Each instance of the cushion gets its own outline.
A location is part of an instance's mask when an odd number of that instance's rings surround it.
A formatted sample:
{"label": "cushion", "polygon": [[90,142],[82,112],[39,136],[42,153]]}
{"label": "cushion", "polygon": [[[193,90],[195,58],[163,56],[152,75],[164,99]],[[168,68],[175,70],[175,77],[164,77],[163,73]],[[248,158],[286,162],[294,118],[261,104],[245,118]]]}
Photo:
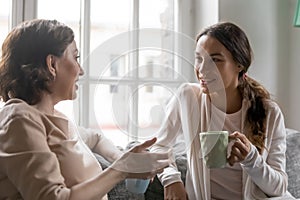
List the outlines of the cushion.
{"label": "cushion", "polygon": [[294,130],[290,129],[287,129],[287,141],[286,162],[286,171],[288,175],[289,179],[288,180],[288,190],[294,197],[299,198],[300,198],[300,135],[299,131]]}

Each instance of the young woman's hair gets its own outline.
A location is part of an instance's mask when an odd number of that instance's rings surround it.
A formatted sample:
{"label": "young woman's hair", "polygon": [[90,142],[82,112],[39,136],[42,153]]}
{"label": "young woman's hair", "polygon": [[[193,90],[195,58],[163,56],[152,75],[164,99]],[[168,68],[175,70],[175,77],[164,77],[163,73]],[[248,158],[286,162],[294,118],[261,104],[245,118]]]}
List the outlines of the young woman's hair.
{"label": "young woman's hair", "polygon": [[247,136],[252,143],[256,146],[261,154],[264,148],[264,143],[266,136],[266,118],[267,108],[265,105],[266,100],[270,98],[270,94],[263,86],[253,79],[245,75],[252,61],[252,52],[250,44],[246,35],[244,31],[236,25],[232,23],[226,22],[221,22],[205,29],[197,36],[196,41],[198,41],[201,36],[206,35],[213,37],[223,44],[228,51],[232,54],[234,61],[238,63],[242,70],[239,74],[239,83],[238,88],[244,98],[250,102],[250,106],[247,111],[246,116],[246,120],[245,124],[249,125],[251,134],[247,134]]}
{"label": "young woman's hair", "polygon": [[25,22],[14,28],[7,36],[2,46],[2,55],[0,63],[0,95],[3,101],[6,101],[12,98],[18,98],[23,100],[32,105],[38,103],[41,98],[42,92],[46,91],[50,92],[49,85],[54,78],[52,74],[49,71],[46,62],[46,57],[49,55],[53,55],[59,57],[63,54],[68,45],[71,44],[74,39],[74,33],[69,27],[55,20],[44,20],[38,19]]}

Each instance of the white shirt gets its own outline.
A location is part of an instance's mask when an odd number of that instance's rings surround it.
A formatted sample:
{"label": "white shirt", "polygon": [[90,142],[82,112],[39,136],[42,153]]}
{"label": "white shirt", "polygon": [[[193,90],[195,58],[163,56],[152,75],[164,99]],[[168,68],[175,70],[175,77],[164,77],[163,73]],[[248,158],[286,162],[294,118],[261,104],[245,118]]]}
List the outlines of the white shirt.
{"label": "white shirt", "polygon": [[[214,199],[242,199],[242,168],[240,163],[236,163],[231,167],[228,163],[225,168],[215,169],[210,169],[211,198]],[[229,131],[229,134],[237,131],[241,132],[241,128],[242,110],[231,114],[227,114],[212,105],[212,111],[216,113],[219,117],[225,115],[225,119],[224,126],[223,130]]]}
{"label": "white shirt", "polygon": [[[215,113],[211,113],[211,104],[207,95],[202,93],[198,84],[192,84],[188,83],[183,85],[169,103],[167,108],[166,117],[158,134],[158,141],[151,151],[156,152],[163,152],[174,145],[179,135],[184,135],[187,155],[187,161],[186,190],[190,200],[207,200],[211,199],[211,190],[209,182],[210,178],[209,170],[202,162],[202,156],[199,150],[200,148],[199,133],[209,129]],[[287,193],[287,176],[285,168],[286,134],[283,116],[277,104],[272,101],[268,101],[266,105],[268,108],[266,123],[266,134],[267,138],[265,142],[266,151],[265,149],[261,156],[252,144],[251,150],[246,159],[241,163],[242,169],[242,195],[244,200],[255,199],[267,199],[268,197],[283,196]],[[167,186],[175,182],[181,181],[180,174],[178,171],[175,162],[170,168],[165,169],[163,173],[158,176],[164,186]],[[244,99],[241,110],[242,114],[241,124],[244,135],[248,129],[244,127],[245,115],[249,104]]]}

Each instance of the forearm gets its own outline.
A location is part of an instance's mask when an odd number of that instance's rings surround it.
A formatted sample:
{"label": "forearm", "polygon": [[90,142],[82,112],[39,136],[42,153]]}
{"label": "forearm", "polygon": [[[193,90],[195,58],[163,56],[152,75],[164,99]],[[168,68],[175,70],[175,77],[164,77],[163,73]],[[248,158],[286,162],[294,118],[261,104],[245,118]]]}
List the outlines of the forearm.
{"label": "forearm", "polygon": [[112,163],[113,162],[119,158],[123,155],[123,151],[122,153],[110,140],[103,136],[102,136],[98,143],[96,145],[92,150],[94,153],[97,153],[102,156],[110,162]]}
{"label": "forearm", "polygon": [[[254,183],[265,193],[270,196],[279,196],[285,193],[287,188],[287,176],[285,172],[278,169],[273,168],[263,160],[262,156],[260,155],[256,149],[252,149],[248,159],[243,162],[242,161],[242,166],[247,173],[251,178]],[[256,148],[254,147],[252,146],[252,148]]]}
{"label": "forearm", "polygon": [[163,173],[157,175],[158,178],[164,187],[176,182],[182,182],[181,178],[181,174],[177,169],[177,167],[172,164],[172,165],[164,169]]}
{"label": "forearm", "polygon": [[126,174],[122,172],[115,170],[111,168],[107,168],[107,169],[97,176],[96,177],[77,185],[73,186],[71,189],[70,200],[95,199],[93,198],[99,197],[97,198],[102,197],[106,195],[117,183],[125,179],[126,178]]}

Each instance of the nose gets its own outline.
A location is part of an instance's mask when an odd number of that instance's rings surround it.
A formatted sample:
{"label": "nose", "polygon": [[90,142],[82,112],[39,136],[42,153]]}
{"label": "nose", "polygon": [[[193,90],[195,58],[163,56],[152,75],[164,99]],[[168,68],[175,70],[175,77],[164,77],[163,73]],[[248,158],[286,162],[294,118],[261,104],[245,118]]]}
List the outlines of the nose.
{"label": "nose", "polygon": [[203,59],[201,62],[197,62],[197,61],[196,59],[195,66],[195,71],[198,78],[202,75],[200,74],[204,74],[205,69],[207,68],[206,65],[205,61]]}
{"label": "nose", "polygon": [[203,75],[207,74],[214,69],[214,62],[210,59],[212,58],[205,58],[207,59],[203,59],[201,63],[198,63],[197,67],[196,65],[196,69],[197,69],[199,74],[205,74]]}
{"label": "nose", "polygon": [[84,71],[82,67],[80,66],[82,65],[79,65],[80,71],[79,72],[79,76],[83,76],[84,75]]}

